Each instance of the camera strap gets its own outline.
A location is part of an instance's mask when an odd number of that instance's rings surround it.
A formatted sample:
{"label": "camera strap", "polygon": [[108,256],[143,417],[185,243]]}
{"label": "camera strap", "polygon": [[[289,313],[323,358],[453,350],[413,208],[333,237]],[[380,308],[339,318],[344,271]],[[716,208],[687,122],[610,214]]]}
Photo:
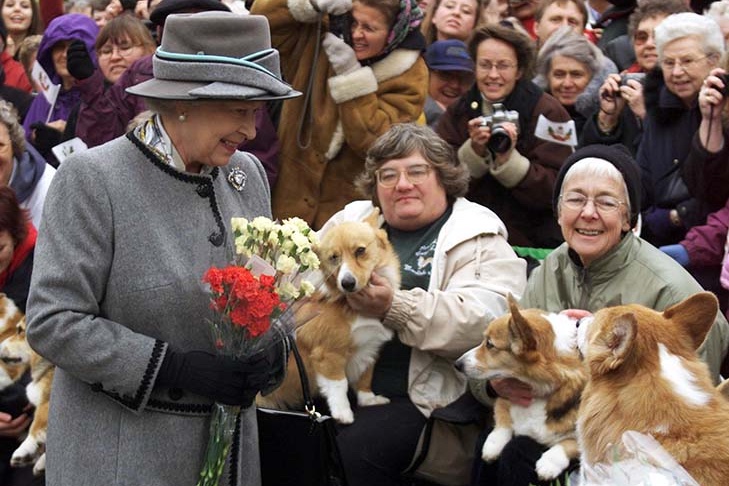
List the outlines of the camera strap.
{"label": "camera strap", "polygon": [[[313,124],[313,111],[311,105],[312,91],[318,60],[320,54],[322,22],[323,22],[323,14],[319,13],[317,24],[316,40],[314,50],[314,54],[306,88],[304,92],[303,107],[303,112],[300,118],[297,133],[297,145],[299,149],[305,150],[309,148],[311,144]],[[305,140],[302,141],[304,126],[308,127],[308,133]]]}

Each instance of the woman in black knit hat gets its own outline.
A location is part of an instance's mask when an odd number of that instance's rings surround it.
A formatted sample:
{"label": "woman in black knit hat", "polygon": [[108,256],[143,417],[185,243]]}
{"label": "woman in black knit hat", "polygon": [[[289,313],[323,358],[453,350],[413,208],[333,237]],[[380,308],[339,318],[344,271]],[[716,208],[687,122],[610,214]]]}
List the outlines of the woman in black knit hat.
{"label": "woman in black knit hat", "polygon": [[[553,204],[565,242],[546,257],[544,262],[530,274],[525,294],[520,303],[521,308],[539,308],[552,313],[570,309],[576,314],[587,315],[605,307],[635,303],[660,311],[703,289],[688,272],[671,258],[635,234],[634,229],[639,221],[641,189],[639,169],[628,150],[620,145],[591,145],[578,150],[566,160],[556,179]],[[520,437],[506,445],[498,461],[488,464],[481,461],[479,451],[472,484],[526,485],[548,484],[539,481],[534,466],[546,448],[528,438]],[[527,407],[535,397],[528,385],[512,379],[470,382],[472,393],[488,405],[497,395]],[[722,313],[717,313],[714,325],[698,352],[709,368],[715,381],[719,381],[719,369],[729,341],[729,326]]]}

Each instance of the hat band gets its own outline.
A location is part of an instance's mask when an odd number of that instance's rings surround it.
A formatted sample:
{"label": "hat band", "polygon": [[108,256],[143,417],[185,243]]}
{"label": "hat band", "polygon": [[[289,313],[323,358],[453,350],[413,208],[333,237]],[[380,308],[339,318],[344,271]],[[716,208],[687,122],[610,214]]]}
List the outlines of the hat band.
{"label": "hat band", "polygon": [[[160,80],[202,82],[220,82],[259,88],[277,95],[282,95],[290,92],[290,86],[284,82],[280,78],[274,71],[278,71],[279,62],[277,49],[268,49],[254,53],[243,58],[201,54],[183,54],[166,52],[158,48],[156,52],[153,65],[154,77]],[[256,63],[250,60],[256,58]],[[274,77],[275,83],[271,82]]]}

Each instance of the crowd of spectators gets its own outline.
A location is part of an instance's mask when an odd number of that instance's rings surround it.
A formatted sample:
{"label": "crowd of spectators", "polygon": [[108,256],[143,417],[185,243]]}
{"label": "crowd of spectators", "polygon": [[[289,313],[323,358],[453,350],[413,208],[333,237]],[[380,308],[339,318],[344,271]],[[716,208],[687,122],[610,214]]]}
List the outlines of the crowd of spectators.
{"label": "crowd of spectators", "polygon": [[[430,157],[430,149],[450,155],[465,179],[438,217],[422,224],[468,225],[459,214],[466,201],[489,209],[489,213],[466,212],[500,221],[491,229],[528,263],[510,291],[528,296],[523,303],[558,311],[557,305],[580,307],[575,295],[546,298],[534,289],[548,286],[561,268],[588,274],[605,254],[615,262],[615,252],[639,248],[653,261],[663,261],[655,246],[680,264],[681,294],[702,287],[718,295],[723,313],[729,309],[729,150],[725,142],[729,133],[729,0],[138,0],[1,0],[0,19],[0,212],[11,211],[13,220],[27,218],[27,224],[9,244],[30,254],[42,219],[45,194],[69,151],[89,150],[125,135],[149,117],[147,102],[126,89],[154,78],[153,59],[169,15],[213,10],[266,16],[272,47],[279,52],[282,78],[304,96],[262,104],[255,114],[256,137],[238,146],[262,162],[270,191],[273,218],[302,217],[317,231],[353,210],[349,204],[365,196],[367,209],[378,205],[377,171],[407,158],[392,136],[414,141],[415,153],[442,178],[439,156]],[[592,165],[587,174],[605,176],[610,187],[628,173],[629,219],[614,221],[616,239],[594,259],[575,258],[575,234],[561,203],[565,162],[575,151],[597,145],[619,147],[620,153],[598,151],[622,173]],[[408,322],[400,322],[397,342],[400,364],[413,352],[448,360],[477,343],[477,333],[435,345],[408,332]],[[16,418],[5,413],[0,392],[0,435],[12,443],[25,432],[29,411]],[[40,484],[25,471],[0,467],[0,485]],[[344,457],[366,485],[367,466],[349,457],[364,440],[349,433]],[[660,310],[677,299],[653,299],[665,283],[656,283],[646,304]],[[712,353],[710,366],[717,374],[726,351],[725,346]],[[30,280],[24,273],[23,288],[13,288],[24,308]],[[419,286],[426,295],[439,295],[443,281]],[[502,288],[488,317],[506,309]],[[423,422],[433,407],[410,405]],[[600,207],[583,203],[592,218],[601,219]],[[418,435],[407,431],[408,456]],[[385,225],[396,238],[398,226],[385,217]],[[473,484],[488,483],[477,467]],[[596,311],[601,301],[591,302],[584,310]],[[454,389],[464,394],[467,384],[459,381]],[[362,177],[373,183],[362,193]],[[406,398],[413,384],[398,391]],[[402,456],[392,468],[408,463]],[[633,163],[636,175],[622,164]]]}

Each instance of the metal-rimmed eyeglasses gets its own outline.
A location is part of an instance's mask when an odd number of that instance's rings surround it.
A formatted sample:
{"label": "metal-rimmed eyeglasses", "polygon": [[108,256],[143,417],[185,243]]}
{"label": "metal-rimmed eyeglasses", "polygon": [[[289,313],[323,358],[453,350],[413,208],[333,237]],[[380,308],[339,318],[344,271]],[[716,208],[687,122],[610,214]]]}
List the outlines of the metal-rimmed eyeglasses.
{"label": "metal-rimmed eyeglasses", "polygon": [[660,61],[660,65],[662,69],[670,72],[674,70],[677,66],[684,71],[688,71],[692,69],[698,62],[709,57],[709,55],[704,56],[692,59],[691,58],[685,59],[664,59]]}
{"label": "metal-rimmed eyeglasses", "polygon": [[581,193],[575,192],[567,192],[559,196],[560,200],[565,208],[575,211],[581,211],[587,205],[588,201],[592,201],[594,206],[598,212],[605,213],[609,213],[617,211],[617,210],[626,203],[612,196],[606,195],[599,195],[595,197],[589,197]]}
{"label": "metal-rimmed eyeglasses", "polygon": [[383,168],[376,170],[375,172],[378,184],[387,188],[394,187],[400,179],[400,175],[404,174],[406,179],[410,184],[417,185],[422,184],[428,177],[432,169],[432,167],[428,164],[414,164],[403,169]]}
{"label": "metal-rimmed eyeglasses", "polygon": [[478,62],[478,68],[490,73],[494,67],[499,72],[505,72],[517,66],[517,64],[507,61],[500,61],[493,63],[490,61],[485,60]]}
{"label": "metal-rimmed eyeglasses", "polygon": [[108,57],[112,55],[115,49],[121,57],[127,57],[132,54],[133,49],[139,46],[131,43],[113,44],[107,43],[98,50],[98,57]]}

